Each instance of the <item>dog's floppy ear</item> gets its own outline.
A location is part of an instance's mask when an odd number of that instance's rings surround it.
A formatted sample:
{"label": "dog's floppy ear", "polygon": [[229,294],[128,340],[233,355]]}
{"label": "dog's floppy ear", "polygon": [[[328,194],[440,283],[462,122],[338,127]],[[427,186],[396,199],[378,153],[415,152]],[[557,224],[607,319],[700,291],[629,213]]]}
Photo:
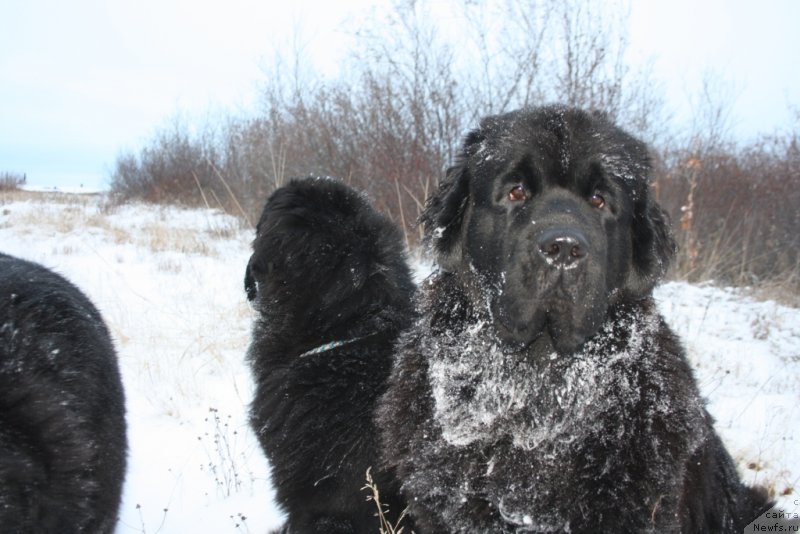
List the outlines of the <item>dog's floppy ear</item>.
{"label": "dog's floppy ear", "polygon": [[253,258],[252,256],[246,268],[245,276],[244,281],[244,287],[248,300],[252,301],[256,298],[257,294],[257,283],[253,274]]}
{"label": "dog's floppy ear", "polygon": [[632,244],[633,267],[628,277],[626,288],[632,296],[643,296],[649,293],[658,282],[662,279],[670,265],[677,248],[670,229],[668,216],[650,195],[648,190],[643,192],[635,204],[632,224],[633,240]]}
{"label": "dog's floppy ear", "polygon": [[447,271],[454,271],[461,254],[461,231],[469,198],[469,180],[468,161],[469,155],[477,144],[483,141],[484,137],[480,130],[474,130],[464,140],[461,154],[457,158],[456,164],[448,169],[445,177],[440,183],[436,192],[427,199],[425,208],[420,217],[420,222],[423,226],[425,244],[431,247],[441,268]]}
{"label": "dog's floppy ear", "polygon": [[258,289],[258,279],[266,274],[270,274],[273,266],[268,260],[266,251],[269,247],[266,238],[263,234],[266,230],[268,223],[269,215],[271,211],[270,207],[279,199],[286,196],[285,188],[275,191],[271,194],[263,208],[258,222],[255,229],[256,237],[252,244],[253,252],[248,262],[245,273],[244,282],[244,288],[249,301],[253,301],[257,297]]}
{"label": "dog's floppy ear", "polygon": [[273,260],[268,257],[267,251],[269,247],[264,237],[258,236],[253,244],[254,251],[249,260],[246,268],[244,280],[244,288],[249,301],[253,301],[257,297],[259,288],[259,283],[264,281],[275,272],[276,266]]}

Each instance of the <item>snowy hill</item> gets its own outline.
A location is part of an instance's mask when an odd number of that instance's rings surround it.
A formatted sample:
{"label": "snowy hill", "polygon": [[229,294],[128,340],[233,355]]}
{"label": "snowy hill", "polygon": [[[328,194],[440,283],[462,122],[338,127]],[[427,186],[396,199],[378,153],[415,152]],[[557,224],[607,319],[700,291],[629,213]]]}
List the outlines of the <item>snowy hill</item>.
{"label": "snowy hill", "polygon": [[[129,468],[117,533],[262,533],[281,524],[280,514],[273,504],[267,464],[245,420],[252,387],[244,356],[249,340],[251,313],[241,285],[253,232],[232,218],[214,211],[137,205],[103,209],[101,196],[0,194],[0,251],[42,263],[69,278],[87,293],[102,312],[116,341],[127,396],[130,449]],[[659,288],[656,295],[665,317],[683,338],[718,429],[747,481],[770,485],[786,509],[795,511],[800,493],[800,311],[770,302],[756,302],[731,290],[672,283]]]}

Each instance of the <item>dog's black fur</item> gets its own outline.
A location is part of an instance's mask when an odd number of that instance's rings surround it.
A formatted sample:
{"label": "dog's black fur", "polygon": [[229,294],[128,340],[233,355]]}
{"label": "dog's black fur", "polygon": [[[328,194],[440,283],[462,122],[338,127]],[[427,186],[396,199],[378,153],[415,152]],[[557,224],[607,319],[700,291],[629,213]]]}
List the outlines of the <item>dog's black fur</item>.
{"label": "dog's black fur", "polygon": [[98,311],[80,290],[62,277],[37,264],[0,254],[0,531],[33,533],[114,532],[126,465],[127,446],[123,389],[114,348],[108,331]]}
{"label": "dog's black fur", "polygon": [[258,312],[248,355],[257,386],[251,406],[251,423],[272,466],[272,477],[279,503],[288,516],[282,533],[377,533],[379,525],[374,504],[368,502],[362,489],[369,466],[381,493],[381,499],[395,519],[405,507],[393,474],[379,470],[378,432],[373,423],[373,412],[377,397],[383,393],[392,362],[393,347],[399,333],[413,322],[413,286],[400,233],[394,224],[371,208],[363,197],[335,180],[311,178],[292,182],[271,195],[263,211],[245,277],[245,291]]}
{"label": "dog's black fur", "polygon": [[650,163],[645,145],[611,124],[604,116],[552,105],[488,118],[465,139],[461,156],[427,204],[423,217],[425,231],[440,266],[421,291],[421,319],[402,337],[387,393],[379,402],[377,421],[383,436],[385,461],[397,474],[420,532],[634,532],[737,533],[769,505],[764,493],[741,485],[734,465],[715,432],[680,343],[656,311],[651,294],[675,252],[664,215],[649,193]]}

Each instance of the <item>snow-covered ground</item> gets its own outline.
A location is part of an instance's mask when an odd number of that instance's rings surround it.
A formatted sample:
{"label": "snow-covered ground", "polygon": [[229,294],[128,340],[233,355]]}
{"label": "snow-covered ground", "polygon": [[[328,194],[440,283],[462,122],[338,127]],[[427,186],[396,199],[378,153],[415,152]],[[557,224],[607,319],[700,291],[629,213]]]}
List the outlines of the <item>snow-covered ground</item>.
{"label": "snow-covered ground", "polygon": [[282,520],[272,501],[267,462],[245,419],[252,386],[244,356],[249,341],[251,314],[242,285],[251,236],[236,220],[213,211],[196,211],[146,206],[129,206],[103,211],[98,197],[66,196],[62,203],[15,202],[0,204],[0,251],[42,263],[69,278],[87,293],[103,314],[116,342],[127,398],[127,417],[129,428],[129,465],[117,533],[244,533],[263,534]]}
{"label": "snow-covered ground", "polygon": [[[268,465],[245,420],[252,385],[244,358],[252,315],[241,284],[253,234],[232,218],[210,210],[194,210],[136,205],[104,209],[101,196],[0,194],[0,251],[42,263],[69,278],[87,293],[102,312],[116,341],[128,401],[129,463],[118,533],[263,533],[281,523],[280,514],[272,502]],[[800,493],[800,311],[770,302],[756,302],[730,289],[670,282],[656,292],[663,314],[684,339],[702,390],[717,421],[717,427],[747,481],[770,485],[786,510],[800,511],[794,504]]]}
{"label": "snow-covered ground", "polygon": [[737,463],[745,481],[751,484],[761,484],[772,488],[779,503],[785,510],[800,513],[800,440],[800,310],[779,305],[772,301],[760,302],[747,297],[733,289],[691,285],[684,283],[668,283],[656,289],[656,297],[663,315],[683,340],[702,392],[708,401],[709,410],[716,420],[716,428]]}

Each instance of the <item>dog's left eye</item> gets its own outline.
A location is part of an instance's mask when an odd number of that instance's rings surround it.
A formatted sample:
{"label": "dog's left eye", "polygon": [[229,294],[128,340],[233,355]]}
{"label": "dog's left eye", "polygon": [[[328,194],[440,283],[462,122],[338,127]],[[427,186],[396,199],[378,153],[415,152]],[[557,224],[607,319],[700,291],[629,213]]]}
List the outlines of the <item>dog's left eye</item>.
{"label": "dog's left eye", "polygon": [[607,204],[603,196],[597,193],[595,193],[590,197],[589,201],[592,206],[596,208],[602,208]]}

